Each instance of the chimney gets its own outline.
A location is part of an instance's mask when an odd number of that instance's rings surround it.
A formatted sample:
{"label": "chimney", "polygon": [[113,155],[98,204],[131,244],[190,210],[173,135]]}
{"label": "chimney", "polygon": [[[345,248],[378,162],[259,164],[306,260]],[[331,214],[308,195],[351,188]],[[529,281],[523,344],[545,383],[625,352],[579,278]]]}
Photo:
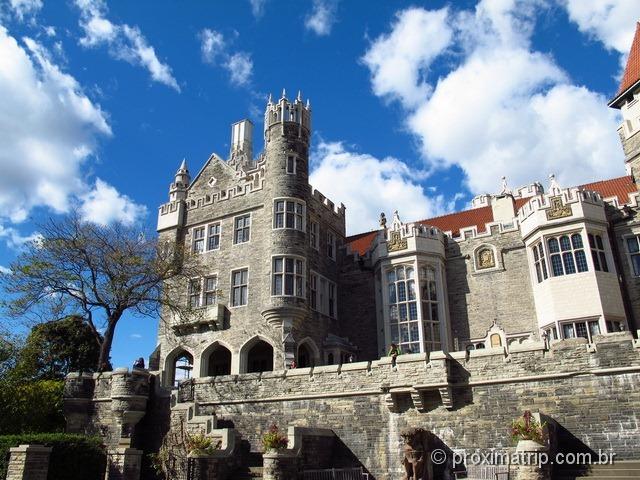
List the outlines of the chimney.
{"label": "chimney", "polygon": [[513,224],[513,221],[516,216],[515,201],[512,195],[507,193],[495,196],[492,199],[491,204],[494,222],[500,222],[506,225]]}
{"label": "chimney", "polygon": [[246,119],[232,124],[231,131],[231,149],[230,156],[232,160],[240,154],[244,154],[247,163],[251,163],[253,160],[252,139],[253,135],[253,123],[249,120]]}

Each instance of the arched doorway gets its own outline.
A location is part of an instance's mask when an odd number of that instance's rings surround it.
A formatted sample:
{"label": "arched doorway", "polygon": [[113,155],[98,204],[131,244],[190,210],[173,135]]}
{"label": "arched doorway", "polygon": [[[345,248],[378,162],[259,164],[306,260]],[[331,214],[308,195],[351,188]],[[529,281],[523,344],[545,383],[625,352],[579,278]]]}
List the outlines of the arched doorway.
{"label": "arched doorway", "polygon": [[176,356],[172,366],[172,376],[171,383],[174,387],[178,386],[180,382],[190,379],[192,377],[193,363],[193,356],[189,352],[183,351]]}
{"label": "arched doorway", "polygon": [[272,346],[264,340],[258,340],[249,350],[247,353],[247,361],[246,365],[248,373],[269,371],[273,371],[273,363],[274,351]]}
{"label": "arched doorway", "polygon": [[225,347],[219,344],[214,346],[213,350],[210,352],[207,363],[206,376],[210,376],[229,375],[231,372],[231,365],[232,353]]}
{"label": "arched doorway", "polygon": [[305,344],[301,344],[298,348],[297,363],[297,368],[304,368],[313,366],[312,363],[312,358],[311,353]]}

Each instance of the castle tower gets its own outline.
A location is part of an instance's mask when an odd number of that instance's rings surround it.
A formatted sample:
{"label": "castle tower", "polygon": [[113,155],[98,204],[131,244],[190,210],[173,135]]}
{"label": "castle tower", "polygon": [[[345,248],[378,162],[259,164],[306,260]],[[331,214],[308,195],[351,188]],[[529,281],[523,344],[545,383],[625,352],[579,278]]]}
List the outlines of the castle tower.
{"label": "castle tower", "polygon": [[184,158],[181,164],[175,175],[174,182],[170,186],[169,195],[169,199],[172,203],[177,200],[183,200],[186,198],[186,194],[190,181],[190,177],[186,161]]}
{"label": "castle tower", "polygon": [[616,96],[610,101],[609,106],[621,111],[623,120],[618,130],[625,156],[625,164],[629,173],[637,184],[640,180],[640,134],[640,101],[640,22],[638,22],[624,74]]}
{"label": "castle tower", "polygon": [[[306,235],[307,210],[310,204],[310,192],[308,182],[308,169],[311,117],[309,104],[304,104],[300,92],[295,100],[289,101],[284,90],[281,97],[275,104],[269,97],[265,113],[264,128],[267,179],[266,186],[268,193],[267,198],[272,199],[273,224],[270,232],[272,249],[272,255],[264,259],[266,271],[289,272],[306,277],[305,271],[309,268],[308,243]],[[270,302],[262,312],[262,316],[270,325],[281,330],[285,365],[289,365],[295,355],[295,329],[302,324],[307,313],[307,308],[303,284],[293,286],[289,284],[274,285]],[[286,291],[294,287],[296,291]]]}

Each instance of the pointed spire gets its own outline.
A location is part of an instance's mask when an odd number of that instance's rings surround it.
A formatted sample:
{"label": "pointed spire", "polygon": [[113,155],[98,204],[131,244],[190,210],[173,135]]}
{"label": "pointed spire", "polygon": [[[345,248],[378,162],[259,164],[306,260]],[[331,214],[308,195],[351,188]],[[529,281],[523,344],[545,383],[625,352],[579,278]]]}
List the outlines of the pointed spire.
{"label": "pointed spire", "polygon": [[615,96],[615,98],[608,104],[611,106],[619,109],[621,105],[620,100],[623,100],[619,97],[640,80],[640,22],[637,22],[635,34],[631,46],[626,66],[618,91]]}
{"label": "pointed spire", "polygon": [[640,79],[640,22],[637,21],[635,35],[631,47],[625,70],[618,92],[618,94],[622,93],[634,84]]}
{"label": "pointed spire", "polygon": [[310,100],[311,99],[307,98],[306,107],[308,109],[312,108],[311,107]]}
{"label": "pointed spire", "polygon": [[273,103],[272,100],[272,95],[273,94],[269,93],[268,100],[268,104],[272,104]]}
{"label": "pointed spire", "polygon": [[188,172],[188,166],[187,168],[186,158],[183,158],[183,159],[177,173],[183,173]]}
{"label": "pointed spire", "polygon": [[298,90],[298,92],[296,100],[300,102],[302,101],[302,97],[301,90]]}
{"label": "pointed spire", "polygon": [[286,99],[286,90],[284,87],[282,91],[282,95],[281,99]]}

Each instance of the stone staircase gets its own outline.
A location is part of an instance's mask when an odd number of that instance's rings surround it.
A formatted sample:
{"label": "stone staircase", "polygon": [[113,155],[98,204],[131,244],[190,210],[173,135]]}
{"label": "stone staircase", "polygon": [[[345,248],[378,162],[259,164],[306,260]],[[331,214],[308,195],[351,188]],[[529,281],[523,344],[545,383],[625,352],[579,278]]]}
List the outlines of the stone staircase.
{"label": "stone staircase", "polygon": [[217,427],[217,423],[215,415],[211,415],[201,414],[200,408],[197,402],[187,402],[183,403],[178,403],[172,407],[172,411],[176,413],[182,413],[185,420],[186,430],[191,434],[195,434],[200,433],[205,434],[209,434]]}
{"label": "stone staircase", "polygon": [[640,460],[625,461],[616,461],[612,464],[602,465],[578,466],[568,465],[554,468],[553,480],[578,480],[582,479],[615,480],[621,480],[640,479]]}
{"label": "stone staircase", "polygon": [[263,462],[262,453],[256,452],[244,451],[242,454],[242,463],[236,470],[231,477],[235,480],[248,480],[263,479]]}

